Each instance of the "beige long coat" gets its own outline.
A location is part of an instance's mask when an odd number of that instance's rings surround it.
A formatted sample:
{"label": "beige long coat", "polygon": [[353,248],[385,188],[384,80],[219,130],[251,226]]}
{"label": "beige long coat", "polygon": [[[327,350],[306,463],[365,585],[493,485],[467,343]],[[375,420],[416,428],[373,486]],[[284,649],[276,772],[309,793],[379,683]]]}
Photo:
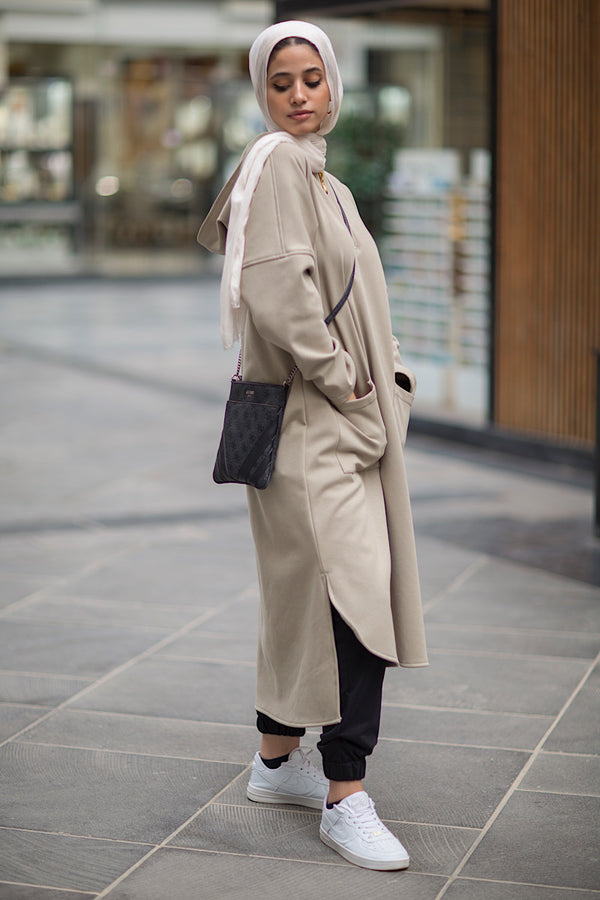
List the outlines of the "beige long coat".
{"label": "beige long coat", "polygon": [[[414,388],[414,376],[403,365],[392,334],[386,286],[377,247],[360,218],[349,189],[327,173],[328,194],[298,148],[282,142],[268,159],[251,204],[242,277],[242,299],[248,310],[243,338],[243,377],[253,381],[282,382],[295,362],[300,367],[290,390],[274,474],[266,491],[248,489],[249,512],[256,549],[261,595],[256,709],[289,726],[327,724],[340,720],[337,664],[330,609],[330,601],[366,647],[392,665],[427,666],[413,528],[403,455],[403,448],[413,394],[395,385],[395,372],[407,373]],[[197,237],[209,250],[224,253],[231,191],[237,170],[216,200]],[[356,272],[351,297],[328,329],[323,320],[342,295],[356,257]],[[333,183],[353,231],[350,237],[331,187]],[[358,399],[348,400],[354,390]]]}

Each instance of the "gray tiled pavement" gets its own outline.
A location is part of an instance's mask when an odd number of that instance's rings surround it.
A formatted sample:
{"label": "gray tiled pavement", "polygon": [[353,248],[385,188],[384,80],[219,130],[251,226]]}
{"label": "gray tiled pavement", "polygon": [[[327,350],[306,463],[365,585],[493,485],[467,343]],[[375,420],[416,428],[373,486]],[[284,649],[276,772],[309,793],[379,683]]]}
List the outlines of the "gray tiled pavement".
{"label": "gray tiled pavement", "polygon": [[411,850],[412,866],[402,873],[367,872],[346,863],[318,841],[318,813],[295,807],[268,808],[246,801],[244,784],[256,744],[253,711],[257,586],[242,489],[211,484],[210,471],[233,357],[218,348],[216,281],[105,281],[4,285],[0,293],[0,635],[0,900],[214,900],[330,897],[348,900],[396,897],[412,900],[589,900],[600,897],[600,548],[591,535],[592,501],[589,474],[512,460],[410,434],[407,453],[431,656],[428,670],[391,670],[386,681],[381,741],[368,768],[367,786],[384,818]]}

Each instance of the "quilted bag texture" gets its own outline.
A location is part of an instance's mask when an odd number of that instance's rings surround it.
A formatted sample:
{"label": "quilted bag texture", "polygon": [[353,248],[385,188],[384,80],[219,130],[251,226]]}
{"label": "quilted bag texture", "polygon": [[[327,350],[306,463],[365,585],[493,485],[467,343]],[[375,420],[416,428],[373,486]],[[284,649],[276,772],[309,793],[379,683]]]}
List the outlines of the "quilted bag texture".
{"label": "quilted bag texture", "polygon": [[288,392],[287,385],[257,383],[233,379],[231,383],[230,395],[226,405],[223,428],[212,478],[217,483],[234,483],[247,484],[262,490],[267,487],[273,471]]}

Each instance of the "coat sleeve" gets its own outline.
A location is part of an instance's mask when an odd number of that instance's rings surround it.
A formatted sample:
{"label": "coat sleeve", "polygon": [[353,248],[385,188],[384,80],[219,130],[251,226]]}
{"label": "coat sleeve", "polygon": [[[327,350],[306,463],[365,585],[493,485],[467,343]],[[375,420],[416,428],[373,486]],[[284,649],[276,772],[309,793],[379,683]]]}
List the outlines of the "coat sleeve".
{"label": "coat sleeve", "polygon": [[242,278],[242,299],[248,309],[257,330],[263,338],[290,354],[305,379],[312,381],[336,406],[345,402],[354,390],[356,378],[354,362],[342,345],[332,337],[324,321],[324,307],[318,290],[314,250],[315,242],[320,238],[309,180],[312,176],[302,155],[288,144],[282,144],[274,150],[263,171],[252,202],[246,235],[246,248]]}

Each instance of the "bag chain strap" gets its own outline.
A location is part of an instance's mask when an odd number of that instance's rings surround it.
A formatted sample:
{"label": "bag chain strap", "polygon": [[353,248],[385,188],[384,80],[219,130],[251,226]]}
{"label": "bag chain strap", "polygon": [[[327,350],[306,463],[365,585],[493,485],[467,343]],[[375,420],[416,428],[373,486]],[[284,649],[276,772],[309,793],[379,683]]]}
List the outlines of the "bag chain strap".
{"label": "bag chain strap", "polygon": [[[324,320],[327,326],[330,324],[339,312],[348,298],[352,288],[355,274],[356,260],[354,260],[351,275],[345,290],[342,296],[334,308]],[[240,345],[235,375],[232,377],[232,381],[238,382],[242,380],[241,372],[242,360],[242,349]],[[335,197],[341,212],[345,225],[352,237],[352,233],[348,220],[334,187],[331,185]],[[282,384],[287,387],[290,387],[297,371],[300,368],[295,364]]]}

